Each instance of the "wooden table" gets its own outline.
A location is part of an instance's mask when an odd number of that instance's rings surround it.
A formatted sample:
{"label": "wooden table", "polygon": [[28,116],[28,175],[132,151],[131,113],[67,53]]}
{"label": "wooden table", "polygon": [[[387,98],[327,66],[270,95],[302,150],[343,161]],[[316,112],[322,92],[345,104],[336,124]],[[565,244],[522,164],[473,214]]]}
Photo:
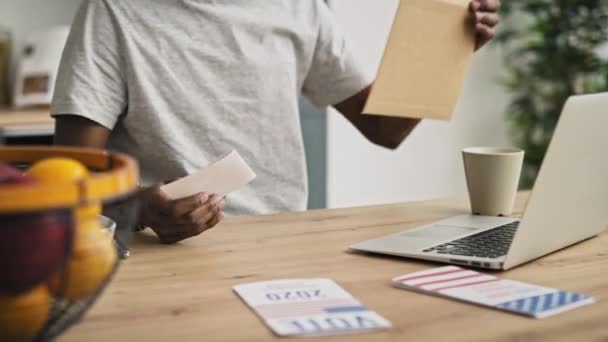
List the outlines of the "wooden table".
{"label": "wooden table", "polygon": [[[395,327],[385,332],[338,337],[295,339],[289,341],[466,341],[587,341],[608,339],[608,233],[498,275],[504,277],[589,294],[595,297],[599,303],[542,320],[537,320],[407,291],[391,287],[390,280],[393,276],[434,267],[438,264],[396,258],[361,255],[348,252],[347,247],[352,243],[398,231],[452,215],[466,213],[468,206],[466,200],[439,200],[374,207],[318,211],[270,216],[227,219],[218,227],[200,237],[172,246],[161,246],[149,235],[141,235],[134,241],[132,256],[123,265],[114,281],[97,304],[82,322],[67,333],[59,341],[279,341],[231,291],[233,284],[284,278],[311,277],[325,277],[333,279],[362,302],[391,321]],[[517,209],[521,210],[526,194],[518,199]]]}

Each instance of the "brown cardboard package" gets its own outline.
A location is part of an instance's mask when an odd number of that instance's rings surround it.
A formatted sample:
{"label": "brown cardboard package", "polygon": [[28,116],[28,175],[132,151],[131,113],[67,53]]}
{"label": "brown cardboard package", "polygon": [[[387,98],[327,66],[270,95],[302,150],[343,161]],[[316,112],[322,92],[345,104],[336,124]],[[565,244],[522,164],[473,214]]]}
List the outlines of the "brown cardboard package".
{"label": "brown cardboard package", "polygon": [[401,0],[399,5],[377,77],[364,110],[366,114],[430,119],[449,120],[455,108],[465,76],[474,52],[475,44],[475,36],[469,15],[469,0]]}

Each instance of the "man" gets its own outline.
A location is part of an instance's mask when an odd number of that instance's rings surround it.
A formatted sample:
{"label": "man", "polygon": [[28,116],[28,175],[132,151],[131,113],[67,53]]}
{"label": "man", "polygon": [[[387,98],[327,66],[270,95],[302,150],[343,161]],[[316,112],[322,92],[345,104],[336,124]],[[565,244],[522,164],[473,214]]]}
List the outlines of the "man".
{"label": "man", "polygon": [[[172,243],[197,235],[219,223],[224,216],[224,210],[230,214],[258,214],[305,209],[307,193],[304,153],[298,114],[298,95],[303,94],[320,107],[333,105],[371,142],[389,148],[397,148],[417,124],[419,120],[361,115],[373,79],[362,73],[327,5],[321,0],[210,1],[206,0],[85,0],[76,16],[63,56],[51,111],[56,118],[56,144],[115,149],[135,156],[140,162],[144,190],[139,194],[142,205],[140,223],[153,229],[163,243]],[[232,195],[226,207],[222,197],[204,193],[176,201],[168,200],[159,189],[159,184],[191,173],[233,149],[238,150],[259,176],[249,187]],[[498,20],[499,0],[473,0],[470,7],[479,47],[492,37]]]}

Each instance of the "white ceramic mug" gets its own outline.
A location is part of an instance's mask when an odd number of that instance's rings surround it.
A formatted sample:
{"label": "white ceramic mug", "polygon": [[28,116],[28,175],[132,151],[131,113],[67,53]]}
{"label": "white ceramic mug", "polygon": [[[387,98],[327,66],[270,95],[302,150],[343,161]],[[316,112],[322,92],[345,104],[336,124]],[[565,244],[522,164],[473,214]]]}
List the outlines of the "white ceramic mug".
{"label": "white ceramic mug", "polygon": [[462,151],[471,208],[472,213],[477,215],[498,216],[508,216],[512,214],[515,199],[519,183],[524,156],[524,151],[517,148],[505,147],[470,147]]}

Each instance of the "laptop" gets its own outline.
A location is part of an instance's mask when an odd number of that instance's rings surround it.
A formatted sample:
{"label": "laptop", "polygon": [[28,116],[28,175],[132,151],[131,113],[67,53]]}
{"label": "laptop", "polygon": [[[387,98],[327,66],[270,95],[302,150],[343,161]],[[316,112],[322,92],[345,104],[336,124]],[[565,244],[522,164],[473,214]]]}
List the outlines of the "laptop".
{"label": "laptop", "polygon": [[608,135],[606,131],[608,124],[608,93],[570,97],[565,105],[520,222],[517,218],[465,215],[453,217],[427,225],[355,244],[350,249],[357,251],[406,257],[497,270],[506,270],[597,235],[605,229],[608,223]]}

